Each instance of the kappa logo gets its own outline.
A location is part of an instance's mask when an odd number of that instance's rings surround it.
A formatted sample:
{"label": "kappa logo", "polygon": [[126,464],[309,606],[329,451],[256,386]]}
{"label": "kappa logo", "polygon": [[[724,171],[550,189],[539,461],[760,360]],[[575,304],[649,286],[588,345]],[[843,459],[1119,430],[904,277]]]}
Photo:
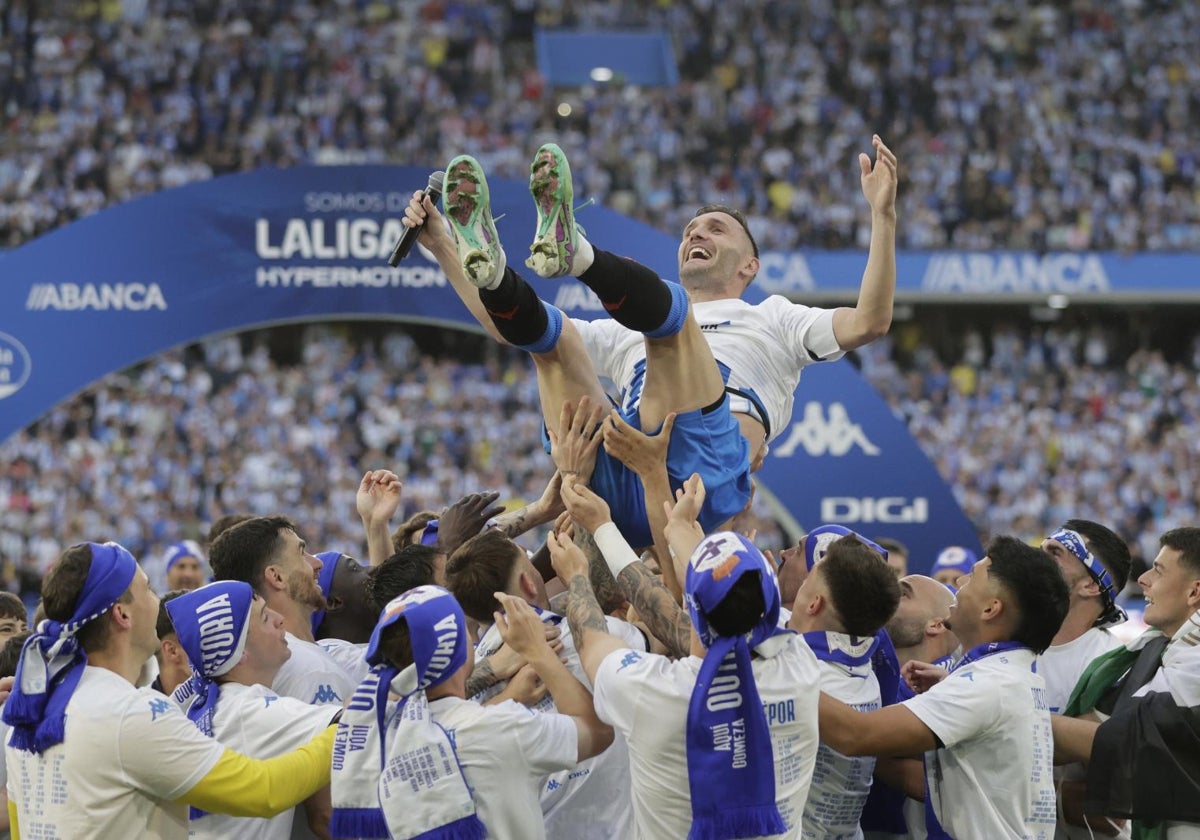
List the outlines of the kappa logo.
{"label": "kappa logo", "polygon": [[338,704],[342,703],[342,699],[330,684],[322,684],[318,688],[310,702],[311,705],[332,704]]}
{"label": "kappa logo", "polygon": [[781,457],[791,457],[801,445],[807,454],[814,457],[829,455],[833,457],[843,457],[857,446],[866,456],[879,456],[882,450],[869,439],[861,426],[851,420],[845,406],[839,402],[829,403],[827,415],[820,402],[811,401],[806,404],[802,421],[792,424],[787,438],[782,445],[773,449],[772,454]]}
{"label": "kappa logo", "polygon": [[618,672],[642,660],[641,655],[635,651],[630,650],[623,657],[618,668]]}
{"label": "kappa logo", "polygon": [[164,714],[170,710],[172,704],[166,700],[153,699],[149,701],[149,707],[152,714],[152,722],[155,721],[160,714]]}

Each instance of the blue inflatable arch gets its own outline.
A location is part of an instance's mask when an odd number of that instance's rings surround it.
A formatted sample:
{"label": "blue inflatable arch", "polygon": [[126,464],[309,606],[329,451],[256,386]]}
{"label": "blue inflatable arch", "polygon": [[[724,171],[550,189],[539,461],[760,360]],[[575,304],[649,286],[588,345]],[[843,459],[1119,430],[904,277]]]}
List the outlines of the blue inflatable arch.
{"label": "blue inflatable arch", "polygon": [[[213,335],[281,323],[331,319],[380,319],[437,323],[478,330],[437,265],[417,250],[396,269],[385,262],[400,232],[399,219],[413,189],[425,185],[429,172],[411,167],[359,166],[261,170],[172,189],[117,206],[53,232],[0,257],[0,440],[28,425],[64,399],[106,375],[178,345]],[[775,442],[759,477],[782,519],[796,528],[841,521],[872,537],[893,536],[909,545],[916,571],[928,566],[940,548],[953,543],[979,549],[975,530],[908,431],[850,364],[841,362],[807,368],[797,394],[795,417]],[[602,207],[585,211],[592,240],[674,277],[677,240]],[[491,184],[494,210],[514,249],[522,248],[535,220],[525,183],[497,180]],[[574,280],[540,287],[569,316],[587,319],[606,316],[591,292]],[[755,301],[763,294],[752,286],[746,298]]]}

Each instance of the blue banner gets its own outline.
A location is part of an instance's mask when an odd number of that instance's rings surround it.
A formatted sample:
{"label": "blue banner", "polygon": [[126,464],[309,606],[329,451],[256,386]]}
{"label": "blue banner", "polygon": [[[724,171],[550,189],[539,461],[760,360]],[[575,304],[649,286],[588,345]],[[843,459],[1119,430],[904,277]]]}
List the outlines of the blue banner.
{"label": "blue banner", "polygon": [[[901,297],[1027,301],[1045,301],[1050,294],[1085,300],[1148,299],[1177,300],[1200,299],[1200,254],[1189,253],[1139,254],[1131,255],[1090,252],[1033,253],[1029,252],[899,252],[897,256],[897,296]],[[789,295],[820,293],[856,294],[864,267],[861,251],[817,251],[803,250],[791,252],[769,251],[762,254],[758,283],[768,292]]]}
{"label": "blue banner", "polygon": [[[4,439],[98,379],[170,348],[210,336],[273,324],[329,319],[375,319],[438,323],[478,330],[437,265],[418,249],[396,269],[385,262],[401,231],[399,219],[413,189],[424,186],[430,173],[411,167],[363,166],[265,170],[211,180],[141,198],[84,219],[0,256],[0,439]],[[848,363],[810,366],[805,372],[790,427],[778,437],[760,476],[786,511],[804,528],[826,521],[846,522],[872,537],[891,535],[911,545],[915,568],[930,563],[942,546],[959,543],[978,549],[975,531],[904,426]],[[594,241],[674,277],[677,240],[602,207],[584,210],[582,220]],[[500,232],[516,254],[532,236],[536,215],[525,183],[498,180],[490,185]],[[538,282],[542,294],[574,318],[606,317],[596,296],[576,281]],[[753,286],[745,296],[752,302],[763,299],[763,290]],[[857,254],[855,263],[860,274],[866,255]]]}

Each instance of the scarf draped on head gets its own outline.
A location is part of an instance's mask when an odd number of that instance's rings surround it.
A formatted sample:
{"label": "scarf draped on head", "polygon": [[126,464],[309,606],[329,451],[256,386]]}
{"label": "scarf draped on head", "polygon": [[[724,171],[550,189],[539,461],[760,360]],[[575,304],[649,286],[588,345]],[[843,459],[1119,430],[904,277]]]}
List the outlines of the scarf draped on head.
{"label": "scarf draped on head", "polygon": [[1099,627],[1109,627],[1125,622],[1128,617],[1124,610],[1116,603],[1118,593],[1110,573],[1096,557],[1087,549],[1083,536],[1074,530],[1062,528],[1047,537],[1047,539],[1056,541],[1081,562],[1100,589],[1104,611],[1094,626]]}
{"label": "scarf draped on head", "polygon": [[3,709],[3,721],[12,728],[10,745],[17,749],[39,753],[63,741],[65,734],[65,709],[78,684],[87,663],[87,655],[75,637],[82,627],[105,614],[129,588],[137,574],[137,562],[130,552],[118,544],[110,542],[105,544],[85,543],[91,550],[91,563],[74,611],[66,622],[44,619],[25,643],[17,666],[14,689]]}
{"label": "scarf draped on head", "polygon": [[[183,707],[188,718],[208,737],[213,737],[213,721],[221,689],[214,679],[228,673],[241,662],[249,631],[253,591],[249,584],[238,581],[219,581],[191,591],[168,602],[166,608],[182,647],[192,667],[192,677],[176,689],[173,698]],[[190,808],[191,819],[201,818],[205,812],[196,808]]]}
{"label": "scarf draped on head", "polygon": [[[386,606],[368,644],[366,659],[373,668],[353,696],[338,725],[333,755],[331,793],[334,808],[329,830],[334,837],[440,840],[481,840],[487,835],[458,761],[454,743],[431,716],[425,691],[450,679],[466,662],[469,651],[465,616],[452,594],[438,586],[422,586],[404,593]],[[408,627],[414,663],[401,671],[386,660],[380,648],[383,631],[403,618]],[[389,702],[389,692],[399,695],[399,701]]]}
{"label": "scarf draped on head", "polygon": [[[707,650],[690,699],[686,729],[686,749],[693,820],[688,840],[720,840],[780,834],[787,829],[775,800],[775,764],[770,732],[761,704],[752,667],[751,650],[773,637],[793,632],[778,627],[780,597],[774,571],[760,551],[746,539],[732,532],[719,532],[704,539],[690,557],[684,595],[696,632]],[[740,578],[756,572],[766,610],[748,633],[734,637],[717,635],[707,617],[722,602]]]}

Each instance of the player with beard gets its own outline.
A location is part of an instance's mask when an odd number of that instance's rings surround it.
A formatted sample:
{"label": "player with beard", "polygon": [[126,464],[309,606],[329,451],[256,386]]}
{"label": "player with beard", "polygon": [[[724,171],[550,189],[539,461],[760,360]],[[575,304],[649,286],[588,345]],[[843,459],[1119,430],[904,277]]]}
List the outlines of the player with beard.
{"label": "player with beard", "polygon": [[[560,310],[541,301],[530,285],[508,267],[491,215],[486,178],[477,160],[466,155],[455,158],[447,168],[444,201],[453,239],[432,202],[418,194],[406,209],[406,225],[423,225],[420,241],[431,251],[473,316],[497,339],[528,351],[535,362],[545,422],[551,438],[563,434],[559,421],[561,406],[588,397],[595,406],[609,401],[600,380],[606,376],[619,386],[621,416],[634,428],[655,434],[669,413],[677,413],[668,453],[668,475],[676,489],[693,473],[700,474],[708,491],[699,522],[708,533],[742,510],[750,499],[750,465],[761,460],[767,442],[787,427],[801,368],[810,363],[836,358],[885,334],[890,326],[894,293],[897,165],[895,155],[875,136],[875,164],[865,153],[859,156],[862,190],[871,208],[871,244],[857,306],[831,310],[806,307],[774,295],[754,306],[740,299],[759,270],[759,251],[741,211],[722,205],[702,206],[685,228],[678,251],[679,283],[667,282],[642,265],[594,247],[574,222],[571,170],[561,149],[552,143],[540,148],[531,167],[531,188],[538,211],[538,231],[527,264],[544,278],[574,276],[594,291],[611,317],[593,322],[565,318]],[[618,461],[601,452],[591,487],[612,506],[615,523],[633,547],[652,544],[640,478]]]}
{"label": "player with beard", "polygon": [[316,579],[323,562],[308,551],[294,524],[284,516],[256,517],[241,523],[221,534],[211,546],[210,559],[216,580],[238,580],[248,583],[270,608],[281,615],[292,655],[280,670],[272,686],[277,693],[314,704],[341,704],[352,692],[353,686],[343,668],[315,643],[312,622],[313,613],[327,606]]}

